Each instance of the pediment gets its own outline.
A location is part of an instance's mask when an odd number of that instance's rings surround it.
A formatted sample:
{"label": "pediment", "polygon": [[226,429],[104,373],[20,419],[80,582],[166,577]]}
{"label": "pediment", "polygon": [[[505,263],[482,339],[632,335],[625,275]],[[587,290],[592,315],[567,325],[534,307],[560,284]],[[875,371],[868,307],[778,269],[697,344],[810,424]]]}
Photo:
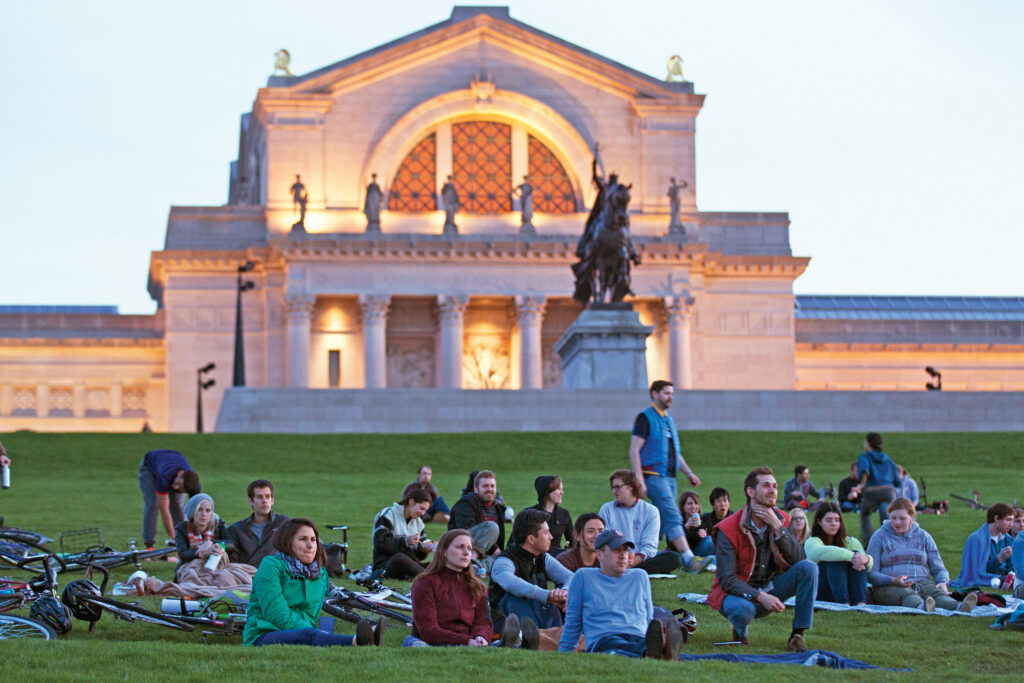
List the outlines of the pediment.
{"label": "pediment", "polygon": [[704,98],[693,94],[692,83],[662,81],[509,17],[507,7],[455,7],[449,19],[349,58],[300,76],[273,76],[260,96],[272,99],[308,98],[324,101],[408,70],[417,68],[457,51],[482,43],[493,46],[535,63],[542,68],[561,72],[575,79],[634,101],[673,104],[700,104],[688,100]]}

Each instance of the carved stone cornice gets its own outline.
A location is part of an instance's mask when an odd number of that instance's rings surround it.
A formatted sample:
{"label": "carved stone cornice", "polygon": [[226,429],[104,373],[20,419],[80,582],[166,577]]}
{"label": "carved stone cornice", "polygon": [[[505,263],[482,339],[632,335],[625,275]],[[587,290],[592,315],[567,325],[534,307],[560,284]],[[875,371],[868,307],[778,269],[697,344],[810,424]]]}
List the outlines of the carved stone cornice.
{"label": "carved stone cornice", "polygon": [[468,295],[440,295],[437,297],[438,317],[440,325],[444,327],[461,324],[464,318],[465,312],[468,306]]}
{"label": "carved stone cornice", "polygon": [[360,295],[358,299],[362,317],[362,321],[364,325],[381,325],[386,324],[389,311],[390,301],[390,295]]}

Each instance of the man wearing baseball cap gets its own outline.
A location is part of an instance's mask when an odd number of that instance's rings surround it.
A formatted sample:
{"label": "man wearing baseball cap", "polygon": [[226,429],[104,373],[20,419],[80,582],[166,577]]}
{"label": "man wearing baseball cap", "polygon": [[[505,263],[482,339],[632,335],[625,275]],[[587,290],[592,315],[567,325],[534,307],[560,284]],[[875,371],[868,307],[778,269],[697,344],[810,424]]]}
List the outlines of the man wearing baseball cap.
{"label": "man wearing baseball cap", "polygon": [[634,544],[620,531],[606,528],[594,542],[601,568],[582,568],[577,571],[569,589],[564,628],[559,645],[560,652],[571,652],[576,649],[581,632],[584,637],[587,652],[610,653],[636,658],[643,657],[671,660],[677,659],[682,642],[682,634],[675,619],[656,619],[648,575],[643,569],[631,568],[631,557]]}

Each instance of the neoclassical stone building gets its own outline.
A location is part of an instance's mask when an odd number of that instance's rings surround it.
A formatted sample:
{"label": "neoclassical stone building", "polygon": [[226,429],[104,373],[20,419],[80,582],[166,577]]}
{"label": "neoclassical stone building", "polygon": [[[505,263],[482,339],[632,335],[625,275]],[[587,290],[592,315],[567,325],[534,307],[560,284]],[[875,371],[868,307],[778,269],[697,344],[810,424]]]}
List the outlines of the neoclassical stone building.
{"label": "neoclassical stone building", "polygon": [[[135,429],[146,420],[157,430],[188,431],[195,426],[196,370],[215,361],[218,384],[205,396],[209,423],[230,380],[239,264],[255,264],[243,277],[256,283],[242,298],[247,384],[254,387],[536,389],[560,386],[560,363],[553,344],[581,310],[571,298],[576,243],[596,194],[591,179],[594,146],[600,144],[601,168],[632,184],[631,231],[643,264],[634,271],[634,302],[643,322],[655,328],[647,344],[648,375],[672,378],[682,389],[920,389],[924,367],[940,352],[946,367],[967,367],[970,378],[947,377],[947,388],[1024,389],[1024,305],[1005,299],[1009,318],[964,320],[924,339],[888,323],[870,331],[849,305],[814,297],[813,315],[796,305],[792,286],[810,260],[790,253],[788,214],[698,211],[695,172],[696,124],[704,99],[691,82],[653,78],[515,20],[505,8],[455,7],[448,20],[302,76],[272,76],[241,120],[238,160],[231,164],[228,203],[219,207],[171,207],[164,248],[151,254],[149,291],[160,307],[154,316],[119,316],[109,311],[56,312],[0,311],[0,429]],[[450,176],[461,198],[455,229],[446,228],[440,189]],[[533,190],[533,220],[523,225],[516,189],[526,176]],[[367,220],[368,186],[375,181],[381,189],[379,225]],[[299,181],[306,196],[304,229],[293,230],[300,210],[294,195]],[[682,184],[676,221],[670,213],[670,178]]]}

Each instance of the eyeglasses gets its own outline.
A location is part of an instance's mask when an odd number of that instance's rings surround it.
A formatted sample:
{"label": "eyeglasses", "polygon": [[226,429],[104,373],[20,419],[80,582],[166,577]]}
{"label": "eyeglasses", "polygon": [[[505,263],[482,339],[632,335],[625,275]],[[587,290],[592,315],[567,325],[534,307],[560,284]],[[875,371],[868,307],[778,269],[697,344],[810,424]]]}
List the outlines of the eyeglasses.
{"label": "eyeglasses", "polygon": [[616,491],[622,488],[626,488],[626,484],[620,484],[616,485],[612,485],[611,488],[612,491]]}

